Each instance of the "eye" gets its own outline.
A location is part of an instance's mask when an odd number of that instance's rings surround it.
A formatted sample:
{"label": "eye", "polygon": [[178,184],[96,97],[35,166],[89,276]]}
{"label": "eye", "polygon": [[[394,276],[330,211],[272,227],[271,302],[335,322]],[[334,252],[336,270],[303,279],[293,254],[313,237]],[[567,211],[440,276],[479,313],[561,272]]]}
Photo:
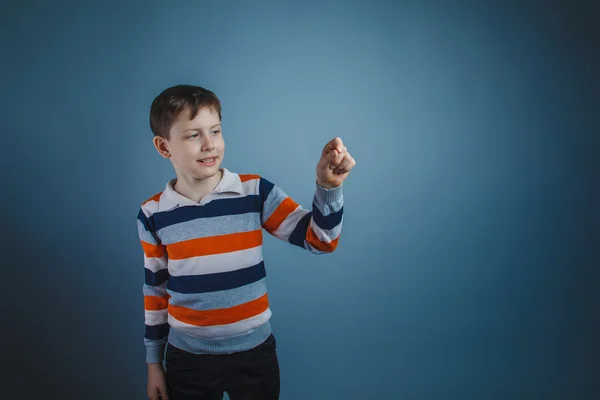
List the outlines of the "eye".
{"label": "eye", "polygon": [[194,139],[195,138],[199,136],[199,135],[200,134],[196,133],[188,137]]}
{"label": "eye", "polygon": [[218,130],[216,130],[211,132],[215,135],[220,133],[222,131]]}

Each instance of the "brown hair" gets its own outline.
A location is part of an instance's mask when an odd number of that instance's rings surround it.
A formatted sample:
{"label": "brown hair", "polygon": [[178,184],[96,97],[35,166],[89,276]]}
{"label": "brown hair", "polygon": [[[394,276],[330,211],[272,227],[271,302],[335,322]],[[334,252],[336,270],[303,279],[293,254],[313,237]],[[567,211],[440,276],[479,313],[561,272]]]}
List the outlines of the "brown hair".
{"label": "brown hair", "polygon": [[190,109],[190,120],[194,119],[200,110],[207,107],[218,113],[221,120],[221,106],[220,101],[216,95],[211,91],[198,86],[188,85],[177,85],[168,88],[161,92],[154,100],[151,106],[150,115],[150,127],[155,136],[160,136],[168,140],[170,139],[170,129],[177,118],[185,109]]}

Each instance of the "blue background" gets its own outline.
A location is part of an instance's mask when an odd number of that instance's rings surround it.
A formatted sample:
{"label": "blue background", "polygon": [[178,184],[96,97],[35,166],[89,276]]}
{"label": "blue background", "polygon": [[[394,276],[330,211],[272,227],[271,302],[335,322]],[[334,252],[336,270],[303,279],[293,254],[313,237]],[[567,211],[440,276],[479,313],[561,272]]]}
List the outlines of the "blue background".
{"label": "blue background", "polygon": [[326,141],[340,135],[358,164],[344,185],[345,223],[337,252],[317,257],[265,234],[265,257],[282,373],[282,399],[600,399],[599,334],[599,94],[598,10],[589,2],[486,3],[468,2],[232,2],[6,2],[0,14],[1,54],[2,171],[3,324],[2,391],[16,398],[144,399],[146,380],[142,287],[144,273],[135,220],[141,202],[162,189],[175,172],[152,148],[148,113],[153,98],[166,87],[184,82],[214,90],[222,101],[226,168],[241,173],[259,173],[280,186],[295,200],[309,208],[314,191],[316,162]]}

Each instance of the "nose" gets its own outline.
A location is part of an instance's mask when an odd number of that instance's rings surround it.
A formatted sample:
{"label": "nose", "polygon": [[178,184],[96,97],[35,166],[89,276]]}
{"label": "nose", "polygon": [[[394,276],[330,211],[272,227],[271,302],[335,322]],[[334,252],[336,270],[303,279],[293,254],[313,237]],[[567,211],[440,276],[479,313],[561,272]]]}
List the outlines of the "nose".
{"label": "nose", "polygon": [[203,135],[202,141],[201,144],[202,149],[200,149],[204,152],[209,152],[213,150],[214,148],[214,144],[212,138],[209,136],[211,135]]}

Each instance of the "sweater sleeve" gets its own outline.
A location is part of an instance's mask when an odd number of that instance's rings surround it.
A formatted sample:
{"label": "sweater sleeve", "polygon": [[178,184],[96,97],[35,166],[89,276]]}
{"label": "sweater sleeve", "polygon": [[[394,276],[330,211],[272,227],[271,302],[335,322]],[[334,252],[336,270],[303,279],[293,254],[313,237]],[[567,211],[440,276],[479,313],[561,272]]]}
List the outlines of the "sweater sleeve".
{"label": "sweater sleeve", "polygon": [[156,234],[150,212],[143,205],[139,212],[137,221],[139,237],[143,251],[145,279],[143,286],[145,330],[144,342],[146,347],[146,363],[159,363],[163,361],[165,347],[169,333],[168,314],[168,303],[169,297],[166,287],[169,276],[167,266],[167,253]]}
{"label": "sweater sleeve", "polygon": [[261,177],[259,190],[262,204],[261,215],[262,228],[275,237],[302,248],[314,254],[332,253],[337,247],[342,227],[343,201],[342,186],[331,189],[326,189],[317,184],[312,204],[312,210],[305,209],[288,196],[283,190],[266,179]]}

